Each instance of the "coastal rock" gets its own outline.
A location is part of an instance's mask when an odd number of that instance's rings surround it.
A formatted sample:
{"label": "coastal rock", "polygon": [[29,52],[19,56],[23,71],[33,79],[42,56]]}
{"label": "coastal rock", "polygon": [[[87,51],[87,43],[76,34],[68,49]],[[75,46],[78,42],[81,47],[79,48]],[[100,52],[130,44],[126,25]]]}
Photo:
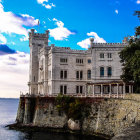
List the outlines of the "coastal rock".
{"label": "coastal rock", "polygon": [[80,125],[79,120],[73,121],[75,120],[69,119],[68,122],[68,128],[72,130],[80,130]]}
{"label": "coastal rock", "polygon": [[136,124],[135,125],[128,128],[124,130],[123,129],[123,133],[122,131],[120,134],[118,134],[111,139],[112,140],[140,140],[140,123]]}

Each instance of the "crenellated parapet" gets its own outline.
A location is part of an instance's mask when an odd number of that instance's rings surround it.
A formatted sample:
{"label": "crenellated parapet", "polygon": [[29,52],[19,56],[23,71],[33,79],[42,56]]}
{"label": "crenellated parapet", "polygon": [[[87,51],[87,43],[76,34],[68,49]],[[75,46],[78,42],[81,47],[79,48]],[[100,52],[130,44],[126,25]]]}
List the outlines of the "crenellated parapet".
{"label": "crenellated parapet", "polygon": [[74,50],[69,47],[59,47],[55,46],[53,47],[51,46],[52,53],[53,52],[55,52],[60,53],[58,52],[62,53],[60,52],[67,53],[71,53],[76,54],[74,53],[79,54],[84,54],[91,53],[91,50]]}
{"label": "crenellated parapet", "polygon": [[43,33],[35,33],[35,30],[33,29],[32,28],[30,34],[29,32],[29,37],[33,37],[34,39],[41,40],[39,39],[43,38],[46,39],[44,38],[49,38],[49,30],[46,30],[45,34]]}
{"label": "crenellated parapet", "polygon": [[93,43],[93,44],[92,48],[97,47],[115,47],[113,48],[118,47],[123,47],[129,45],[126,43]]}

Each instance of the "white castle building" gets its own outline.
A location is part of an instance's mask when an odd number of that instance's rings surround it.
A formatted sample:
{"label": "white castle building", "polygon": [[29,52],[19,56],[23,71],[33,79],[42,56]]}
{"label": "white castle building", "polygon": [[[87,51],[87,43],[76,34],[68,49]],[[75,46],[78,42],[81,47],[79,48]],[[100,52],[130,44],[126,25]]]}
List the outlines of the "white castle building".
{"label": "white castle building", "polygon": [[[59,93],[68,94],[68,95],[75,94],[97,94],[101,93],[101,95],[105,93],[111,93],[109,94],[115,93],[119,94],[125,93],[126,87],[125,89],[125,84],[121,81],[120,76],[122,73],[122,67],[120,62],[119,53],[127,44],[127,38],[124,39],[123,43],[95,43],[93,38],[90,39],[91,44],[89,50],[73,50],[68,47],[56,47],[54,44],[48,45],[49,31],[47,30],[45,34],[35,33],[33,28],[29,34],[30,58],[30,65],[29,84],[28,82],[29,88],[29,93],[32,94],[55,95]],[[133,86],[129,85],[129,92],[132,92],[132,87]]]}

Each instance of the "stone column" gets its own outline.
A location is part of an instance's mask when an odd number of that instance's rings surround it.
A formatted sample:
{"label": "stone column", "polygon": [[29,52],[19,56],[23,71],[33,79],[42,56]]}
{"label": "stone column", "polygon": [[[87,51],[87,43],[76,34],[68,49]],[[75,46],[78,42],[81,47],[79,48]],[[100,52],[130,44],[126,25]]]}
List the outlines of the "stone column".
{"label": "stone column", "polygon": [[101,98],[103,95],[103,85],[101,83]]}
{"label": "stone column", "polygon": [[31,112],[30,108],[31,104],[29,103],[31,103],[29,98],[26,98],[25,101],[25,110],[23,123],[25,124],[29,124],[30,122],[31,116],[30,112],[31,114],[30,110]]}
{"label": "stone column", "polygon": [[119,84],[117,82],[117,99],[119,96]]}
{"label": "stone column", "polygon": [[93,97],[95,93],[95,85],[93,85]]}
{"label": "stone column", "polygon": [[88,91],[87,87],[88,88],[86,84],[85,86],[85,98],[87,95],[87,89]]}
{"label": "stone column", "polygon": [[131,90],[131,85],[129,85],[129,93],[133,92]]}
{"label": "stone column", "polygon": [[111,84],[109,84],[109,89],[110,87],[109,94],[109,99],[111,95]]}
{"label": "stone column", "polygon": [[133,84],[132,86],[132,94],[133,92]]}
{"label": "stone column", "polygon": [[125,95],[125,88],[126,84],[124,82],[123,87],[123,98]]}

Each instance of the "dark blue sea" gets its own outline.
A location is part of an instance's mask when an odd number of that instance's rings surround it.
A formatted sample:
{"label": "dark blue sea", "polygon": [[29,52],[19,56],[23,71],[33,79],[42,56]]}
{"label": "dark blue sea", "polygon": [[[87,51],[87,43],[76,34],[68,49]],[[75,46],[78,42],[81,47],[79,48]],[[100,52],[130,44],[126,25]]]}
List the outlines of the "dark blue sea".
{"label": "dark blue sea", "polygon": [[51,133],[42,132],[26,133],[14,130],[10,130],[4,126],[11,124],[15,122],[16,116],[18,105],[19,100],[17,99],[6,99],[0,98],[0,140],[102,140],[102,139],[95,137],[97,138],[90,136],[86,136],[74,135]]}

